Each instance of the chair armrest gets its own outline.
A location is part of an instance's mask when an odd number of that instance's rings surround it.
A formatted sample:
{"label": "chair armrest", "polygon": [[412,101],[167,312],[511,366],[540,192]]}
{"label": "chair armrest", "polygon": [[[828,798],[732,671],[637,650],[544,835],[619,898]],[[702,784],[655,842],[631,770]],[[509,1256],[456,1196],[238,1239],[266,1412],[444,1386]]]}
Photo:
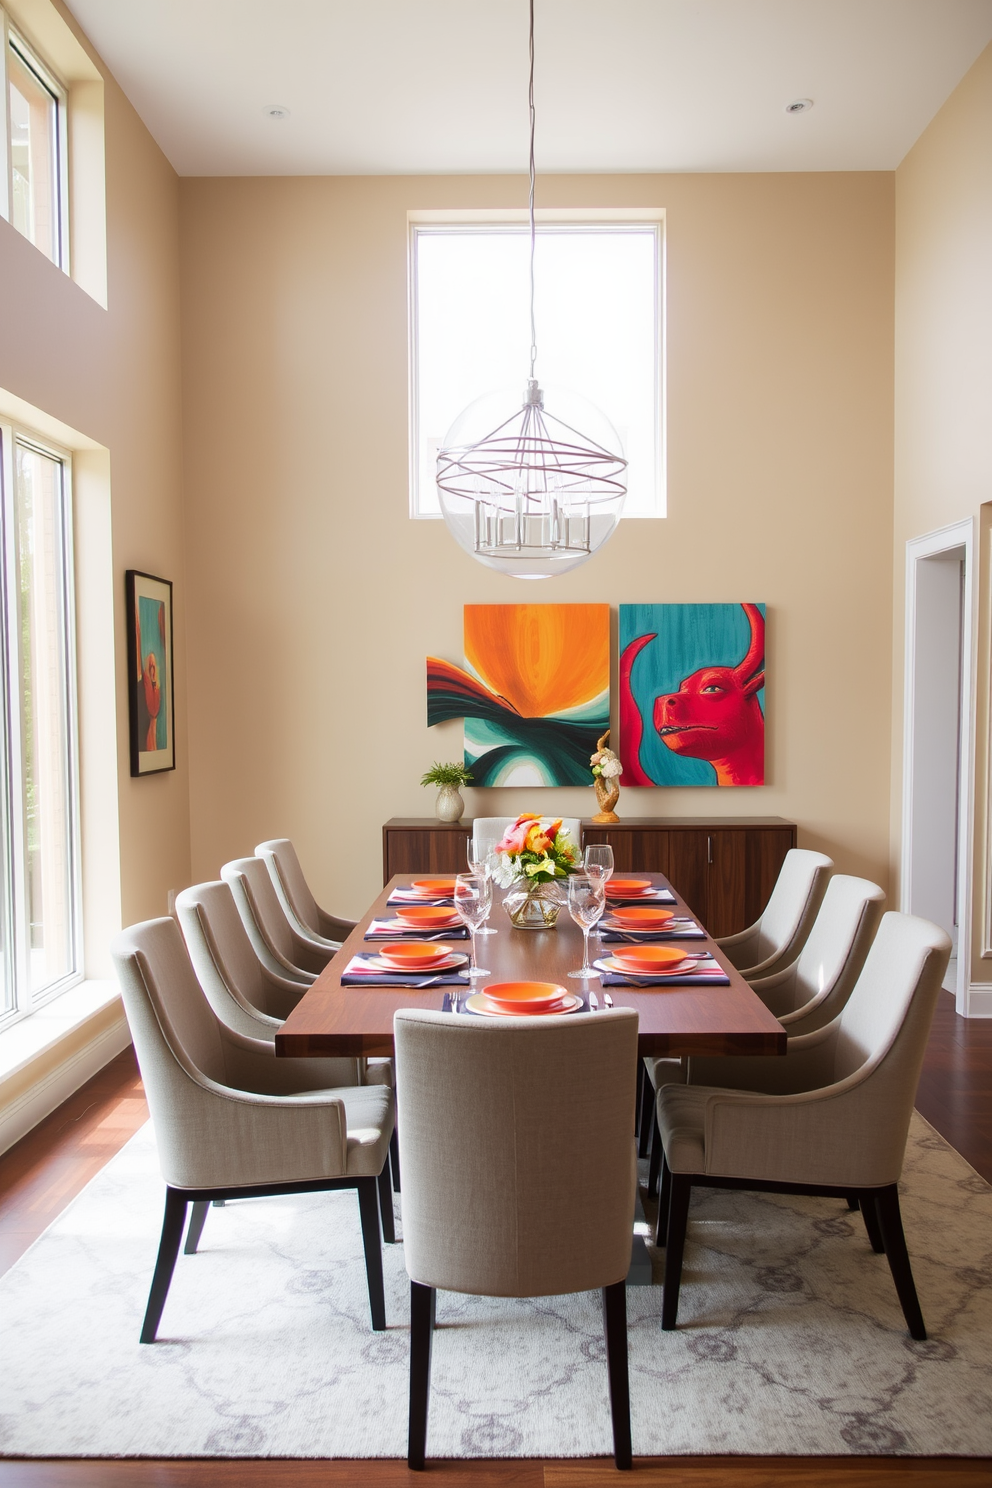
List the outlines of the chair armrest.
{"label": "chair armrest", "polygon": [[838,1024],[832,1023],[817,1031],[788,1039],[786,1056],[689,1057],[688,1084],[696,1086],[717,1086],[728,1090],[758,1092],[771,1095],[795,1095],[823,1089],[833,1083],[834,1050]]}
{"label": "chair armrest", "polygon": [[798,960],[767,976],[751,980],[750,984],[752,989],[774,1015],[781,1019],[792,1012],[795,1005],[795,990],[798,965]]}
{"label": "chair armrest", "polygon": [[293,1096],[329,1089],[346,1083],[359,1084],[357,1061],[348,1059],[290,1058],[276,1058],[273,1042],[248,1037],[226,1026],[217,1024],[224,1043],[224,1067],[226,1077],[235,1091],[244,1093],[246,1099],[269,1097],[281,1101]]}
{"label": "chair armrest", "polygon": [[318,922],[321,936],[327,939],[342,942],[356,928],[358,921],[331,914],[318,906]]}
{"label": "chair armrest", "polygon": [[760,928],[760,921],[746,929],[726,937],[715,937],[716,944],[727,954],[735,966],[739,966],[746,955],[744,948],[752,941],[756,942]]}
{"label": "chair armrest", "polygon": [[[705,1167],[708,1174],[787,1183],[808,1183],[844,1187],[879,1187],[898,1180],[904,1154],[906,1129],[896,1112],[889,1121],[890,1092],[874,1091],[864,1068],[831,1085],[810,1092],[775,1095],[715,1090],[707,1100],[705,1114]],[[871,1130],[873,1140],[865,1141],[865,1132]]]}

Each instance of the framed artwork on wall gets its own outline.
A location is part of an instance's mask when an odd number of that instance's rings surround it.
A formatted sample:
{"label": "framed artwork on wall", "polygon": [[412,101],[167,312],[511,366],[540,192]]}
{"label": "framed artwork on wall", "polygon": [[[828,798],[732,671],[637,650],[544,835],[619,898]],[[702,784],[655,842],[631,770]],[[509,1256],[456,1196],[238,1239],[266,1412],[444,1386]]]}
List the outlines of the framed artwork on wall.
{"label": "framed artwork on wall", "polygon": [[126,606],[128,633],[128,685],[129,701],[130,773],[135,777],[175,769],[172,582],[135,570],[126,570]]}
{"label": "framed artwork on wall", "polygon": [[622,786],[755,786],[764,784],[765,604],[628,604],[619,606],[619,719]]}
{"label": "framed artwork on wall", "polygon": [[464,606],[464,669],[430,656],[427,663],[428,725],[459,717],[464,719],[464,759],[476,786],[589,786],[589,758],[599,738],[609,727],[609,684],[610,612],[607,604],[520,604]]}

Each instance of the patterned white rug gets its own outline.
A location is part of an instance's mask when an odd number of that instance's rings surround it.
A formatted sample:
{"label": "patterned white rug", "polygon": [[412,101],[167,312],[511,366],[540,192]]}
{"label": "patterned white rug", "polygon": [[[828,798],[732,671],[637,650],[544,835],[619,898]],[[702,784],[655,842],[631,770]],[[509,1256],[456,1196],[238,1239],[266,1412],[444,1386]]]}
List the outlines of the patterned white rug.
{"label": "patterned white rug", "polygon": [[[150,1126],[129,1143],[0,1283],[0,1453],[31,1456],[405,1457],[408,1374],[408,1292],[401,1245],[385,1248],[388,1332],[370,1333],[356,1198],[334,1194],[243,1202],[210,1212],[198,1257],[180,1257],[157,1345],[136,1342],[158,1239],[162,1195]],[[914,1118],[903,1203],[908,1240],[930,1339],[916,1344],[907,1335],[884,1258],[872,1255],[859,1217],[833,1201],[712,1192],[694,1197],[678,1333],[660,1332],[660,1287],[628,1289],[634,1453],[992,1455],[992,1190],[921,1118]],[[592,1295],[512,1303],[441,1294],[427,1451],[434,1456],[551,1458],[608,1454],[611,1446],[599,1301]]]}

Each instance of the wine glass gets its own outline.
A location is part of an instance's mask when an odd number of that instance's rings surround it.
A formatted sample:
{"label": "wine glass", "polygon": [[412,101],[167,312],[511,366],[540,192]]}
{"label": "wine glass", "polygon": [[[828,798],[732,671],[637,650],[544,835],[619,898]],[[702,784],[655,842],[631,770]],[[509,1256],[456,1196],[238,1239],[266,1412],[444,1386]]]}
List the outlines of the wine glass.
{"label": "wine glass", "polygon": [[476,959],[475,937],[478,929],[489,915],[492,899],[491,881],[486,874],[457,874],[455,881],[454,906],[459,917],[470,931],[471,943],[470,965],[468,975],[472,979],[492,974],[488,970],[478,967]]}
{"label": "wine glass", "polygon": [[[498,836],[476,836],[474,832],[466,840],[467,862],[470,873],[474,875],[483,875],[492,880],[493,855],[496,842],[500,840]],[[497,930],[486,924],[481,924],[475,933],[486,936],[498,934]]]}
{"label": "wine glass", "polygon": [[605,885],[614,872],[614,850],[609,844],[591,844],[584,849],[584,865],[586,873],[591,877],[599,876]]}
{"label": "wine glass", "polygon": [[583,930],[583,964],[580,969],[568,972],[568,977],[586,979],[599,976],[597,970],[589,964],[589,933],[602,916],[605,906],[605,879],[584,874],[574,874],[569,876],[567,883],[568,908],[572,918]]}

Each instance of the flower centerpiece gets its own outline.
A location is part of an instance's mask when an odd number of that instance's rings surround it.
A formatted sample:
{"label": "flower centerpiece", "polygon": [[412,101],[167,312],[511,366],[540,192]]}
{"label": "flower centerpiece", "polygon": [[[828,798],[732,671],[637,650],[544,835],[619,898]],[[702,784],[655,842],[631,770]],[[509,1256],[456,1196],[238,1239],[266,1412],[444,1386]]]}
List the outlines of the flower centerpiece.
{"label": "flower centerpiece", "polygon": [[464,811],[464,801],[460,793],[459,787],[471,783],[473,778],[470,771],[461,763],[456,762],[434,763],[421,779],[421,786],[435,785],[439,788],[435,808],[436,817],[443,822],[458,822]]}
{"label": "flower centerpiece", "polygon": [[608,730],[598,741],[596,750],[590,758],[590,765],[594,780],[594,787],[600,811],[591,820],[599,825],[620,821],[614,809],[619,798],[619,778],[622,773],[622,765],[617,755],[607,747],[610,731]]}
{"label": "flower centerpiece", "polygon": [[580,867],[578,844],[571,842],[571,831],[562,825],[562,819],[550,819],[531,814],[522,814],[506,831],[496,847],[496,864],[492,875],[499,887],[509,888],[504,904],[514,927],[529,929],[554,928],[564,899],[560,884]]}

